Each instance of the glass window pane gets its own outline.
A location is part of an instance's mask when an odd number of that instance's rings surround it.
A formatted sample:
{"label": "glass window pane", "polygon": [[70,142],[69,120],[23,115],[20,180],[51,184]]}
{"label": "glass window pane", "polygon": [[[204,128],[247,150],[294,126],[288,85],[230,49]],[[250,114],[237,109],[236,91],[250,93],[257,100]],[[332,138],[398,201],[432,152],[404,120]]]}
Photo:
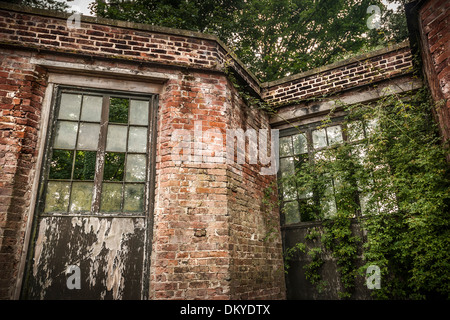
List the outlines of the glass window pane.
{"label": "glass window pane", "polygon": [[328,138],[329,145],[338,144],[338,143],[342,143],[343,140],[341,128],[340,126],[332,126],[325,129],[327,130]]}
{"label": "glass window pane", "polygon": [[109,116],[109,120],[110,122],[121,123],[128,123],[128,117],[129,99],[119,98],[112,98],[114,97],[110,98]]}
{"label": "glass window pane", "polygon": [[100,124],[86,123],[81,123],[80,126],[78,141],[77,145],[77,149],[88,150],[97,150],[100,131]]}
{"label": "glass window pane", "polygon": [[363,125],[362,121],[353,121],[347,124],[348,131],[347,129],[348,139],[349,141],[353,141],[360,140],[364,138],[364,132]]}
{"label": "glass window pane", "polygon": [[93,182],[73,182],[72,186],[71,199],[70,212],[90,212],[91,208],[93,193],[93,186],[94,186]]}
{"label": "glass window pane", "polygon": [[104,171],[103,180],[112,181],[123,181],[124,172],[125,154],[123,153],[106,153],[105,156]]}
{"label": "glass window pane", "polygon": [[314,130],[312,133],[313,144],[314,148],[322,148],[327,146],[327,143],[325,129],[317,129],[319,130]]}
{"label": "glass window pane", "polygon": [[118,183],[103,183],[102,189],[101,202],[100,211],[105,212],[121,212],[122,192],[122,184]]}
{"label": "glass window pane", "polygon": [[130,127],[129,129],[128,146],[128,151],[131,152],[140,152],[145,153],[147,149],[147,128],[141,127]]}
{"label": "glass window pane", "polygon": [[300,218],[298,205],[297,201],[294,201],[290,202],[284,203],[283,207],[283,211],[285,216],[285,225],[289,224],[296,223],[300,222]]}
{"label": "glass window pane", "polygon": [[369,136],[373,135],[378,128],[378,120],[376,119],[371,119],[366,122],[366,132],[368,136]]}
{"label": "glass window pane", "polygon": [[307,142],[306,137],[304,134],[301,134],[293,136],[293,142],[294,154],[301,154],[306,153],[308,152],[307,147]]}
{"label": "glass window pane", "polygon": [[284,179],[282,182],[282,194],[283,200],[296,200],[297,198],[296,185],[294,179],[290,178],[292,179]]}
{"label": "glass window pane", "polygon": [[108,128],[107,138],[106,151],[124,152],[126,151],[127,133],[127,126],[115,125],[109,125]]}
{"label": "glass window pane", "polygon": [[292,155],[292,141],[290,136],[286,137],[283,137],[279,139],[279,154],[282,158],[282,156],[287,156]]}
{"label": "glass window pane", "polygon": [[47,185],[45,207],[44,212],[66,212],[68,207],[69,202],[70,186],[70,182],[61,182],[49,181]]}
{"label": "glass window pane", "polygon": [[77,151],[76,154],[74,173],[73,180],[94,180],[95,173],[96,159],[96,152],[90,151]]}
{"label": "glass window pane", "polygon": [[313,197],[313,193],[310,187],[306,186],[299,186],[298,189],[298,194],[300,199],[308,199]]}
{"label": "glass window pane", "polygon": [[130,103],[130,124],[143,125],[148,125],[148,114],[149,102],[147,101],[131,100]]}
{"label": "glass window pane", "polygon": [[330,180],[325,184],[324,189],[324,194],[322,199],[320,203],[321,203],[323,215],[324,218],[330,218],[336,214],[336,206],[334,192],[333,184],[332,180]]}
{"label": "glass window pane", "polygon": [[63,150],[53,150],[52,158],[50,164],[50,168],[49,179],[71,179],[72,166],[73,162],[73,151]]}
{"label": "glass window pane", "polygon": [[284,158],[280,159],[280,170],[282,177],[291,176],[294,174],[294,158],[292,157],[288,157],[290,158]]}
{"label": "glass window pane", "polygon": [[126,175],[126,181],[135,182],[141,181],[145,181],[146,173],[146,157],[145,155],[135,154],[129,154],[128,156],[127,154]]}
{"label": "glass window pane", "polygon": [[100,96],[94,96],[84,95],[83,98],[83,102],[81,116],[80,120],[85,121],[96,122],[100,122],[103,98]]}
{"label": "glass window pane", "polygon": [[323,216],[326,219],[333,218],[331,217],[335,216],[337,211],[334,197],[333,197],[325,200],[321,201]]}
{"label": "glass window pane", "polygon": [[61,95],[60,106],[59,110],[58,119],[74,120],[78,120],[79,119],[81,103],[81,94],[76,94],[62,93]]}
{"label": "glass window pane", "polygon": [[372,197],[373,196],[369,193],[365,194],[359,193],[359,199],[361,211],[361,213],[363,216],[370,213],[369,209],[370,210],[371,209],[369,204]]}
{"label": "glass window pane", "polygon": [[142,212],[144,209],[144,184],[126,184],[125,186],[124,207],[123,211],[128,212]]}
{"label": "glass window pane", "polygon": [[74,149],[75,147],[76,140],[78,127],[78,123],[63,121],[57,122],[56,129],[55,138],[53,146],[55,148]]}

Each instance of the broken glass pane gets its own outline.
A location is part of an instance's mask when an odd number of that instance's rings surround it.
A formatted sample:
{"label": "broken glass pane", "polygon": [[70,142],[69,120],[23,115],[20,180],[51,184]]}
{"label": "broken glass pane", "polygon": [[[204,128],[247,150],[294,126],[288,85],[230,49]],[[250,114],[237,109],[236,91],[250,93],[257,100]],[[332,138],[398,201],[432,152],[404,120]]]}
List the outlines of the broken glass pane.
{"label": "broken glass pane", "polygon": [[293,136],[293,140],[294,154],[301,154],[306,153],[308,152],[307,147],[307,142],[306,137],[304,134],[301,134]]}
{"label": "broken glass pane", "polygon": [[76,94],[62,93],[61,95],[60,106],[58,117],[58,119],[73,120],[78,120],[80,113],[81,100],[81,96],[80,94]]}
{"label": "broken glass pane", "polygon": [[279,139],[279,154],[282,158],[282,156],[287,156],[292,155],[292,146],[291,137],[289,136],[287,137],[283,137]]}
{"label": "broken glass pane", "polygon": [[145,181],[146,173],[146,157],[145,155],[137,154],[128,154],[127,156],[126,173],[126,181],[133,182]]}
{"label": "broken glass pane", "polygon": [[126,184],[125,187],[124,205],[124,209],[122,209],[126,212],[142,212],[144,208],[144,184]]}
{"label": "broken glass pane", "polygon": [[312,133],[313,145],[315,149],[320,148],[326,147],[327,145],[326,134],[325,129],[317,129],[319,130],[314,130]]}
{"label": "broken glass pane", "polygon": [[93,182],[73,182],[72,186],[71,199],[70,212],[88,212],[91,210],[91,206],[93,193],[93,186],[94,186]]}
{"label": "broken glass pane", "polygon": [[124,173],[125,153],[112,153],[110,152],[105,154],[104,172],[103,179],[109,181],[123,181]]}
{"label": "broken glass pane", "polygon": [[72,170],[73,158],[73,151],[63,150],[53,150],[52,158],[50,164],[50,168],[49,179],[70,179]]}
{"label": "broken glass pane", "polygon": [[66,212],[68,207],[69,202],[70,186],[70,182],[63,182],[49,181],[47,187],[45,206],[44,212]]}
{"label": "broken glass pane", "polygon": [[326,129],[327,131],[329,145],[332,145],[342,143],[343,139],[342,135],[341,128],[340,126],[331,126]]}
{"label": "broken glass pane", "polygon": [[106,151],[124,152],[126,151],[127,135],[127,126],[115,125],[109,125],[108,128],[107,138]]}
{"label": "broken glass pane", "polygon": [[148,113],[149,103],[148,101],[132,100],[130,102],[130,124],[141,125],[148,125]]}
{"label": "broken glass pane", "polygon": [[76,154],[74,173],[73,180],[94,180],[95,173],[96,159],[96,152],[90,151],[77,151]]}
{"label": "broken glass pane", "polygon": [[81,120],[84,121],[96,122],[100,122],[103,98],[100,96],[96,96],[84,95],[83,98],[83,103],[81,115]]}
{"label": "broken glass pane", "polygon": [[98,140],[100,132],[100,126],[99,124],[87,123],[81,123],[80,126],[79,134],[78,138],[77,149],[86,150],[97,150],[98,144]]}
{"label": "broken glass pane", "polygon": [[121,212],[122,192],[122,183],[103,183],[102,190],[102,195],[100,211],[105,212]]}
{"label": "broken glass pane", "polygon": [[293,202],[288,202],[284,203],[283,207],[283,211],[285,216],[285,224],[289,224],[296,223],[300,222],[300,218],[298,205],[297,201],[291,201]]}
{"label": "broken glass pane", "polygon": [[124,98],[112,98],[114,97],[110,98],[109,117],[109,122],[122,123],[128,123],[128,116],[129,100]]}
{"label": "broken glass pane", "polygon": [[140,152],[145,153],[147,148],[147,128],[143,127],[130,127],[129,129],[128,146],[128,151],[131,152]]}
{"label": "broken glass pane", "polygon": [[56,126],[56,130],[54,144],[54,148],[69,149],[74,149],[75,147],[76,140],[78,127],[78,123],[65,121],[59,121]]}

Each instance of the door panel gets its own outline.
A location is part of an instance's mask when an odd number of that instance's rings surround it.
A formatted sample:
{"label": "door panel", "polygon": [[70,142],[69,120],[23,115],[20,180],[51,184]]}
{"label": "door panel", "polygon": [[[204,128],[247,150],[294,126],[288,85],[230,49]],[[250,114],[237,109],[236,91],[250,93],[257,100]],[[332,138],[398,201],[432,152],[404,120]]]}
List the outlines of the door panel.
{"label": "door panel", "polygon": [[[148,285],[151,227],[152,198],[154,185],[154,150],[157,96],[83,89],[63,87],[56,88],[54,94],[55,100],[50,121],[46,150],[42,168],[34,224],[34,235],[31,240],[22,297],[28,299],[146,299]],[[136,118],[146,119],[136,123]]]}
{"label": "door panel", "polygon": [[[31,269],[32,275],[30,283],[29,299],[140,299],[143,286],[143,270],[145,253],[146,229],[146,222],[144,218],[108,217],[45,217],[40,219],[34,254],[34,262]],[[71,265],[79,267],[80,289],[69,287],[66,282],[74,283],[71,277],[75,272],[65,273]]]}

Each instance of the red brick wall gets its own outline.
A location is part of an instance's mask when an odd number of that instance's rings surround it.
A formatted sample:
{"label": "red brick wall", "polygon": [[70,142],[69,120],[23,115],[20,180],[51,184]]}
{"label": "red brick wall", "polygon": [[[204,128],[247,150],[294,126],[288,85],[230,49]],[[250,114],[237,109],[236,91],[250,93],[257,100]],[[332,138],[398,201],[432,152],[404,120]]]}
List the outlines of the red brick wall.
{"label": "red brick wall", "polygon": [[[160,72],[171,77],[163,86],[158,113],[157,153],[154,222],[150,278],[150,297],[156,299],[246,299],[285,298],[285,293],[281,241],[278,210],[263,206],[264,190],[275,180],[275,176],[260,175],[260,165],[244,164],[178,162],[173,159],[173,148],[179,142],[173,137],[178,130],[187,130],[192,136],[188,143],[198,154],[213,157],[225,151],[227,129],[269,128],[268,114],[246,105],[226,76],[223,67],[227,65],[258,94],[262,92],[265,99],[276,104],[292,103],[296,100],[333,93],[389,79],[411,71],[411,56],[407,45],[364,56],[358,60],[337,64],[261,85],[223,45],[213,36],[116,21],[86,18],[82,21],[80,29],[68,30],[65,16],[27,10],[20,12],[16,9],[0,9],[0,103],[0,299],[11,298],[18,275],[18,268],[29,211],[32,184],[36,176],[37,151],[44,146],[37,144],[41,126],[40,111],[46,83],[46,70],[31,63],[33,57],[50,61],[78,63],[110,69],[118,67],[136,72]],[[214,141],[194,141],[194,132],[201,124],[201,132],[216,130],[221,139]],[[265,239],[273,229],[272,238]]]}
{"label": "red brick wall", "polygon": [[[285,299],[284,270],[281,243],[281,235],[278,209],[264,204],[264,200],[274,203],[278,200],[276,192],[269,193],[271,197],[265,198],[266,188],[270,187],[276,190],[276,176],[259,174],[262,168],[260,163],[252,165],[248,163],[242,164],[231,164],[228,173],[228,210],[230,217],[230,237],[229,242],[233,263],[230,268],[231,284],[231,298],[236,299]],[[229,108],[231,115],[229,128],[241,128],[245,131],[253,128],[258,136],[260,128],[269,130],[267,115],[245,105],[237,92],[233,89]],[[247,144],[246,148],[245,155],[250,155],[249,145]],[[270,149],[270,138],[266,148]],[[261,140],[257,146],[261,149]]]}
{"label": "red brick wall", "polygon": [[[0,10],[0,53],[2,57],[0,76],[1,119],[0,126],[1,144],[0,203],[0,299],[11,299],[17,278],[29,209],[31,190],[35,175],[38,149],[43,147],[43,142],[37,145],[39,130],[42,125],[40,110],[45,88],[46,71],[30,62],[36,58],[50,62],[87,64],[108,70],[118,68],[138,72],[158,72],[171,76],[164,86],[159,102],[155,202],[150,281],[150,297],[154,299],[224,299],[236,297],[247,298],[284,298],[284,276],[282,272],[281,243],[280,235],[270,242],[261,242],[265,232],[265,222],[261,215],[262,200],[261,193],[274,177],[260,177],[259,168],[243,165],[240,178],[232,174],[236,168],[226,163],[177,163],[172,159],[173,136],[176,129],[194,131],[194,125],[201,124],[203,132],[215,128],[222,136],[222,142],[205,141],[203,145],[191,144],[206,156],[215,156],[226,149],[226,128],[268,127],[268,117],[260,111],[251,109],[236,97],[237,93],[222,71],[220,56],[227,60],[235,71],[257,89],[256,82],[238,62],[226,57],[227,51],[217,42],[207,36],[160,33],[147,26],[123,27],[82,22],[80,30],[67,30],[65,18],[47,17],[31,13]],[[247,192],[237,194],[229,189],[232,179],[239,179],[238,185]],[[274,219],[278,222],[278,212],[273,211]]]}
{"label": "red brick wall", "polygon": [[296,101],[324,95],[331,95],[343,90],[375,83],[379,81],[388,79],[406,73],[410,73],[412,68],[412,57],[408,44],[402,44],[394,47],[390,50],[380,50],[379,53],[375,52],[331,65],[305,72],[305,73],[282,79],[264,84],[264,88],[263,95],[265,99],[276,104],[292,103]]}
{"label": "red brick wall", "polygon": [[269,231],[262,210],[263,190],[274,180],[276,176],[262,176],[258,165],[240,164],[185,162],[181,164],[174,161],[172,151],[179,141],[172,138],[175,129],[202,132],[213,129],[218,131],[220,139],[214,146],[209,139],[200,141],[207,145],[195,145],[194,133],[190,136],[192,155],[214,156],[226,150],[226,129],[268,128],[268,116],[245,105],[225,76],[190,73],[168,82],[161,103],[160,110],[158,155],[160,159],[157,168],[157,182],[154,237],[152,256],[151,282],[153,283],[151,297],[158,299],[224,299],[228,298],[245,299],[267,298],[272,299],[284,298],[284,275],[282,271],[281,238],[279,232],[278,211],[274,210],[271,214],[278,232],[272,241],[262,241]]}
{"label": "red brick wall", "polygon": [[445,140],[450,139],[450,22],[450,2],[443,0],[431,0],[425,2],[419,10],[419,22],[421,33],[421,40],[422,44],[421,49],[422,58],[424,65],[424,69],[434,100],[441,101],[436,108],[438,119],[440,123],[441,131]]}
{"label": "red brick wall", "polygon": [[19,52],[12,50],[2,50],[2,57],[0,67],[0,300],[11,296],[18,274],[17,264],[21,256],[21,250],[24,243],[24,234],[30,200],[30,187],[35,176],[35,168],[37,152],[36,146],[38,133],[40,126],[40,118],[41,104],[44,94],[46,84],[45,79],[45,70],[29,63],[31,53]]}
{"label": "red brick wall", "polygon": [[171,140],[175,130],[185,130],[189,137],[192,154],[194,156],[194,124],[202,127],[196,132],[201,132],[214,128],[226,128],[226,106],[222,98],[226,90],[227,81],[224,76],[196,73],[180,74],[176,80],[170,80],[166,85],[160,103],[159,133],[158,154],[154,232],[151,273],[151,298],[158,299],[222,299],[229,298],[229,284],[227,280],[229,276],[230,255],[228,247],[228,234],[226,164],[196,163],[192,161],[178,164],[172,156],[172,149],[178,145],[178,140]]}

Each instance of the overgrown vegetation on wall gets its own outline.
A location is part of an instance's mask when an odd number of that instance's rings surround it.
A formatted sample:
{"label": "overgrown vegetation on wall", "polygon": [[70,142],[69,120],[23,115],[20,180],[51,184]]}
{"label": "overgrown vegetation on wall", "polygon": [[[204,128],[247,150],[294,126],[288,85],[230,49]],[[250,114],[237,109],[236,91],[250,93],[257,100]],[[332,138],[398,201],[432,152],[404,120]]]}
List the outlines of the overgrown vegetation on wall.
{"label": "overgrown vegetation on wall", "polygon": [[[450,199],[449,166],[445,159],[448,149],[441,143],[436,125],[432,118],[433,104],[427,90],[422,89],[413,95],[401,96],[395,94],[389,95],[370,105],[343,106],[347,113],[346,120],[348,141],[324,151],[290,178],[306,192],[315,190],[316,198],[309,208],[304,208],[318,220],[323,220],[320,232],[315,229],[310,230],[306,240],[285,252],[287,263],[296,251],[308,255],[310,263],[305,266],[307,278],[320,290],[326,284],[321,279],[322,252],[326,250],[336,259],[343,289],[341,297],[351,297],[357,276],[364,276],[368,266],[375,265],[381,269],[381,289],[372,291],[375,298],[388,299],[450,298]],[[327,216],[327,204],[335,198],[337,213],[331,217]],[[352,222],[358,222],[364,231],[364,239],[355,234],[351,227]],[[362,245],[364,266],[359,269],[355,262],[358,257],[358,246]],[[320,240],[320,246],[308,246],[306,242],[312,239]],[[334,185],[334,192],[328,192],[331,180]],[[333,116],[331,112],[324,126],[330,122]],[[362,130],[368,133],[363,139]]]}

